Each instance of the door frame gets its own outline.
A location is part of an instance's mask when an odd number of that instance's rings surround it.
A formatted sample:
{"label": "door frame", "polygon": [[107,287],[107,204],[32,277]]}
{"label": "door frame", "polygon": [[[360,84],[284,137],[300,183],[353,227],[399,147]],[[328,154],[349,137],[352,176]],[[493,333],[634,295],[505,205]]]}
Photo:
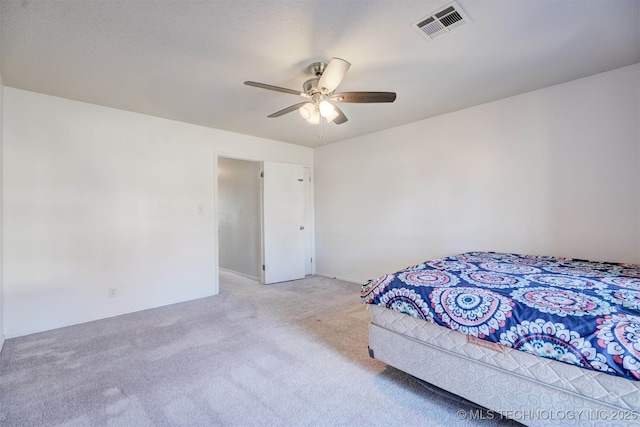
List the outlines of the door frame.
{"label": "door frame", "polygon": [[309,174],[308,179],[310,180],[304,183],[305,185],[305,198],[309,197],[309,212],[306,211],[307,206],[305,206],[305,219],[309,219],[309,224],[304,225],[309,227],[309,228],[310,252],[305,255],[311,259],[310,271],[309,274],[314,275],[316,271],[315,266],[316,266],[315,257],[315,236],[314,227],[315,223],[314,212],[314,188],[312,175],[313,175],[311,167],[303,166],[303,171],[306,175],[307,170]]}
{"label": "door frame", "polygon": [[[262,172],[262,162],[267,161],[271,161],[285,163],[293,163],[276,159],[267,159],[254,157],[240,154],[214,150],[213,155],[214,159],[214,168],[213,172],[214,190],[213,200],[214,242],[215,266],[214,271],[215,275],[214,280],[215,293],[218,294],[220,290],[219,282],[220,270],[219,231],[219,200],[218,177],[218,160],[220,157],[239,160],[258,162]],[[311,257],[313,258],[311,274],[316,274],[315,237],[315,225],[314,184],[314,171],[313,167],[302,164],[303,168],[308,168],[310,173],[311,183],[309,187],[311,228],[311,239],[312,243],[311,252]],[[263,252],[264,250],[264,244],[263,239],[264,235],[263,224],[263,196],[261,187],[260,198],[260,244]],[[264,284],[264,270],[261,273],[261,284]],[[262,263],[264,265],[264,252],[261,253]]]}
{"label": "door frame", "polygon": [[[219,169],[221,159],[229,161],[241,162],[243,169],[246,165],[252,168],[251,172],[247,175],[243,171],[243,176],[254,181],[250,186],[257,184],[257,192],[251,197],[252,201],[251,203],[256,205],[256,209],[251,209],[250,215],[256,215],[258,223],[255,232],[248,237],[255,245],[247,248],[251,254],[251,269],[244,272],[228,270],[239,275],[261,283],[263,282],[261,266],[263,263],[263,249],[262,249],[264,237],[263,218],[263,202],[262,185],[260,182],[261,166],[261,162],[252,160],[232,158],[225,156],[218,156],[216,161]],[[220,245],[220,206],[221,201],[220,196],[220,177],[216,173],[218,186],[218,207],[217,211],[218,217],[217,227],[218,245]],[[228,271],[220,265],[220,246],[218,246],[218,257],[219,269],[222,271]],[[238,187],[237,190],[244,192],[248,187]],[[244,255],[237,254],[240,258],[239,262],[243,262]],[[232,168],[232,173],[235,174],[235,169]]]}
{"label": "door frame", "polygon": [[[215,166],[214,177],[214,216],[216,269],[217,271],[217,280],[219,280],[220,268],[219,235],[219,182],[218,175],[219,159],[223,158],[253,162],[259,163],[261,173],[262,171],[262,160],[245,156],[241,156],[219,152],[214,152],[214,162]],[[259,239],[261,258],[260,263],[264,265],[264,244],[263,240],[264,236],[263,223],[263,195],[262,184],[260,187],[259,214],[260,218]],[[264,284],[264,271],[260,270],[260,284]]]}

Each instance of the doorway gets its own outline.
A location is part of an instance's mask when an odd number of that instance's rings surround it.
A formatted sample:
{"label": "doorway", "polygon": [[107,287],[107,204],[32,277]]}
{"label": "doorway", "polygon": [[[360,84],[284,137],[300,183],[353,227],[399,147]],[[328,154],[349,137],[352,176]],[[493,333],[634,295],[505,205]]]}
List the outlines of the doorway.
{"label": "doorway", "polygon": [[262,273],[261,222],[261,190],[260,173],[261,166],[259,162],[218,157],[218,222],[219,268],[261,282]]}
{"label": "doorway", "polygon": [[238,274],[264,284],[274,283],[302,278],[306,275],[313,274],[313,227],[311,173],[310,169],[296,164],[248,160],[217,156],[218,171],[217,184],[217,214],[219,267],[221,271]]}

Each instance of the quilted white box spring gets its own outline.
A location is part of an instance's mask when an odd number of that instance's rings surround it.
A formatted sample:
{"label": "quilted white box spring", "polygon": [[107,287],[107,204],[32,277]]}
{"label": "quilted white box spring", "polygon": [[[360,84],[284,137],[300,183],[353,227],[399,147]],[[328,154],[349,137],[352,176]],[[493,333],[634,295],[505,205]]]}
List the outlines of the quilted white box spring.
{"label": "quilted white box spring", "polygon": [[567,419],[541,419],[550,414],[581,415],[578,425],[600,425],[604,420],[609,425],[640,425],[640,382],[580,368],[557,361],[543,358],[502,346],[502,351],[468,342],[467,335],[379,306],[371,305],[370,347],[374,353],[374,357],[435,385],[500,413],[516,414],[527,419],[516,419],[525,425],[567,425]]}

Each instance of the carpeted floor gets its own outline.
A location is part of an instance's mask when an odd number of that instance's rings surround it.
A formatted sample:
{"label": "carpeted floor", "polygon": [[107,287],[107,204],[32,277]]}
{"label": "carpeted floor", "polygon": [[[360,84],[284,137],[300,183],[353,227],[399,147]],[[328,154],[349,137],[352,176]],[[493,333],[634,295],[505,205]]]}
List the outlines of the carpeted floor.
{"label": "carpeted floor", "polygon": [[265,286],[229,273],[222,273],[220,295],[8,340],[0,356],[0,426],[62,425],[67,426],[266,426],[270,425],[287,426],[377,425],[392,426],[516,425],[508,420],[461,420],[456,413],[469,407],[425,389],[406,374],[367,357],[368,314],[359,300],[359,286],[333,279],[310,276],[303,280]]}

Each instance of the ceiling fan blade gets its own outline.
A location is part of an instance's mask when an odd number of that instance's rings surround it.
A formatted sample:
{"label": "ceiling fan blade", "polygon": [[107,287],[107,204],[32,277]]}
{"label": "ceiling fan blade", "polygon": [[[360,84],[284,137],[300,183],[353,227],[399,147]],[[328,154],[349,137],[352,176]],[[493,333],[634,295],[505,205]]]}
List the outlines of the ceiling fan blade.
{"label": "ceiling fan blade", "polygon": [[348,121],[347,117],[345,116],[341,109],[334,105],[335,111],[338,112],[338,116],[333,120],[333,123],[338,124],[338,125],[346,122],[347,121]]}
{"label": "ceiling fan blade", "polygon": [[279,117],[285,114],[289,113],[298,109],[305,104],[306,104],[306,102],[302,102],[297,104],[296,104],[271,114],[266,117],[270,118],[274,118]]}
{"label": "ceiling fan blade", "polygon": [[302,96],[307,97],[309,96],[305,93],[291,89],[261,83],[250,81],[245,81],[244,84],[250,86],[279,92]]}
{"label": "ceiling fan blade", "polygon": [[331,97],[331,99],[337,101],[341,102],[354,103],[371,103],[394,102],[396,98],[396,92],[345,92],[343,93],[338,93]]}
{"label": "ceiling fan blade", "polygon": [[324,70],[318,83],[318,88],[329,93],[334,91],[343,80],[351,64],[343,59],[337,58],[332,58]]}

